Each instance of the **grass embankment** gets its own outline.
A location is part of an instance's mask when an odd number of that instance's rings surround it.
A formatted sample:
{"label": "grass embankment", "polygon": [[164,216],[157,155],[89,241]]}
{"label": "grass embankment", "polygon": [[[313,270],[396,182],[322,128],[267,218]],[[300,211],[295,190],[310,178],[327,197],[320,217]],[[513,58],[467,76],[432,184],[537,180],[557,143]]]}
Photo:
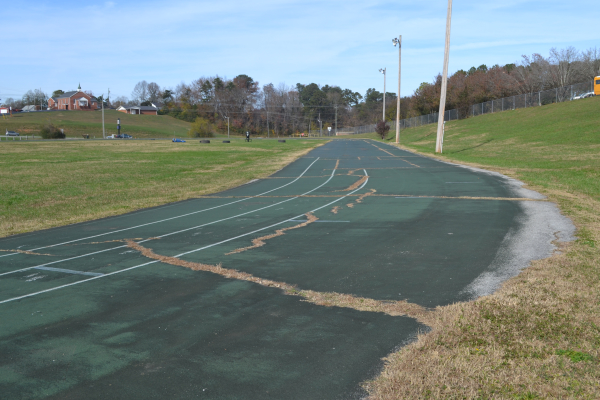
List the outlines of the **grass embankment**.
{"label": "grass embankment", "polygon": [[[600,207],[600,97],[584,100],[482,116],[446,124],[443,159],[493,170],[526,182],[530,188],[546,195],[576,224],[578,240],[564,246],[552,258],[536,261],[518,276],[508,281],[495,294],[470,302],[438,308],[434,313],[431,332],[420,336],[419,341],[390,356],[383,374],[368,386],[373,398],[522,399],[552,398],[571,399],[600,399]],[[433,156],[436,125],[403,130],[402,143],[409,148]]]}
{"label": "grass embankment", "polygon": [[87,141],[2,142],[0,162],[0,237],[130,212],[134,210],[186,199],[227,189],[257,178],[266,177],[323,142],[297,140],[280,143],[274,140],[256,140],[250,143],[234,139],[229,145],[214,141],[210,144],[199,144],[197,140],[185,143],[173,143],[169,141]]}
{"label": "grass embankment", "polygon": [[[49,112],[18,113],[4,118],[0,118],[0,132],[2,136],[7,129],[19,132],[23,136],[39,135],[41,126],[49,122],[63,129],[68,138],[82,138],[83,133],[91,137],[102,138],[102,111],[53,111]],[[117,119],[121,118],[121,133],[130,135],[137,138],[160,137],[186,137],[190,127],[190,123],[163,115],[132,115],[112,110],[105,110],[105,127],[107,135],[117,134]]]}

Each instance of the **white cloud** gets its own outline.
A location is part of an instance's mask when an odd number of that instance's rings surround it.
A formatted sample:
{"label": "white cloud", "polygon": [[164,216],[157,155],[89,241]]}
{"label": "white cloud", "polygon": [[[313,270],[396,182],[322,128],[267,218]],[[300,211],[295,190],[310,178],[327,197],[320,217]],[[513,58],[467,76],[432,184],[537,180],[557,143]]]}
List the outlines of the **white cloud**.
{"label": "white cloud", "polygon": [[[397,73],[397,48],[392,47],[391,38],[403,34],[403,94],[410,94],[422,81],[430,81],[441,70],[447,1],[416,2],[404,0],[394,2],[353,0],[320,2],[288,0],[240,1],[151,1],[142,2],[121,0],[96,4],[69,1],[60,4],[36,1],[5,5],[0,20],[11,46],[10,57],[5,58],[3,65],[15,79],[14,89],[24,92],[33,87],[41,87],[48,91],[73,88],[79,82],[100,94],[109,86],[115,95],[129,95],[136,82],[143,79],[167,86],[209,75],[234,76],[245,72],[263,84],[271,82],[333,84],[363,92],[369,87],[381,87],[379,68],[387,66],[391,78]],[[589,28],[596,25],[595,15],[579,11],[594,6],[591,1],[508,1],[496,3],[469,0],[454,4],[450,70],[467,69],[473,65],[515,62],[522,54],[547,53],[550,47],[574,46],[581,49],[600,44],[600,32]]]}

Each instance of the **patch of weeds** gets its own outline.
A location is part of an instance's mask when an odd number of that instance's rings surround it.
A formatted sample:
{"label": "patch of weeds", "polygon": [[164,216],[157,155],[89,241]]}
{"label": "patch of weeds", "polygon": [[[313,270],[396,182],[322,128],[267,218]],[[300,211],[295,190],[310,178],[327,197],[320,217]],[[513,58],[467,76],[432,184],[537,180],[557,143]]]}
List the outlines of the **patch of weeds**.
{"label": "patch of weeds", "polygon": [[596,247],[596,243],[593,239],[592,234],[589,229],[584,228],[582,228],[578,230],[577,235],[578,237],[577,242],[588,246],[594,248]]}
{"label": "patch of weeds", "polygon": [[514,396],[514,399],[521,400],[528,400],[541,398],[536,393],[529,391],[523,394],[519,394]]}
{"label": "patch of weeds", "polygon": [[577,363],[583,361],[592,361],[594,357],[586,353],[574,351],[572,350],[557,350],[556,353],[558,355],[568,357],[573,363]]}

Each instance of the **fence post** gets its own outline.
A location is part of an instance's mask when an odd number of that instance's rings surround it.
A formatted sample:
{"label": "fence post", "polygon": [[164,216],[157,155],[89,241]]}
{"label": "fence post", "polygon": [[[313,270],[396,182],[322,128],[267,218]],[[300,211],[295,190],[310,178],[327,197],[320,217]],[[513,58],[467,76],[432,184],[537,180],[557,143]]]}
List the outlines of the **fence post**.
{"label": "fence post", "polygon": [[515,110],[515,96],[513,96],[513,110]]}
{"label": "fence post", "polygon": [[504,98],[502,98],[502,111],[504,111]]}
{"label": "fence post", "polygon": [[492,99],[492,113],[494,113],[494,102]]}
{"label": "fence post", "polygon": [[524,100],[525,104],[525,108],[527,108],[527,101],[526,92],[525,94],[525,102]]}
{"label": "fence post", "polygon": [[555,91],[556,95],[556,103],[558,103],[558,90],[556,87]]}

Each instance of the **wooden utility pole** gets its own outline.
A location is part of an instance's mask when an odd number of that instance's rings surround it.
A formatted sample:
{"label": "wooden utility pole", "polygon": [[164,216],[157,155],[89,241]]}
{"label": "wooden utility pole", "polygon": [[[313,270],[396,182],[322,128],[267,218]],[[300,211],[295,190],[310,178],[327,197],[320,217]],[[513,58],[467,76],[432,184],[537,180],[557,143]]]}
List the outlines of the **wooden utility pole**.
{"label": "wooden utility pole", "polygon": [[338,106],[337,104],[334,106],[335,110],[335,134],[337,137],[337,118]]}
{"label": "wooden utility pole", "polygon": [[447,85],[447,81],[449,57],[450,39],[451,24],[452,4],[452,0],[448,0],[447,23],[446,27],[445,48],[443,71],[441,93],[440,104],[438,118],[438,122],[436,142],[436,153],[442,153],[443,133],[443,127],[445,112],[445,108]]}

